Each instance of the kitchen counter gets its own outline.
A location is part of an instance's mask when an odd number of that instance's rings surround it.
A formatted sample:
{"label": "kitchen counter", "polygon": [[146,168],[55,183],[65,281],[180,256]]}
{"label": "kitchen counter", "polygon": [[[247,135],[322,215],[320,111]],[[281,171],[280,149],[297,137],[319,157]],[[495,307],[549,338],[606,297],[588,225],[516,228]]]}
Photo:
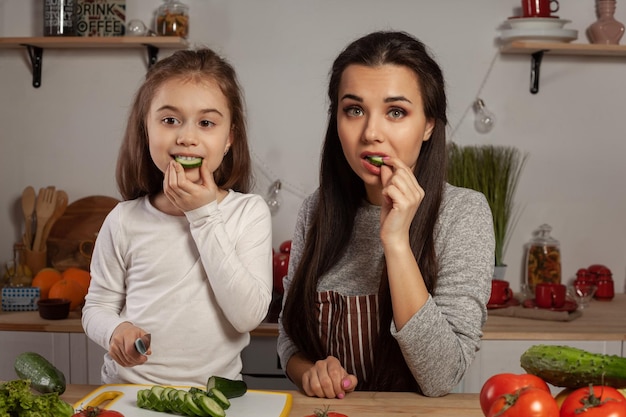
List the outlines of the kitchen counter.
{"label": "kitchen counter", "polygon": [[[290,416],[301,417],[312,414],[315,409],[323,408],[329,406],[332,411],[343,413],[351,417],[377,417],[412,416],[425,415],[437,417],[483,417],[480,407],[478,394],[450,394],[443,397],[431,398],[412,393],[370,392],[354,392],[349,394],[343,399],[325,399],[308,397],[296,391],[288,391],[293,399]],[[74,385],[70,384],[62,397],[67,402],[74,404],[100,386],[94,385]]]}
{"label": "kitchen counter", "polygon": [[[490,316],[483,330],[483,340],[593,340],[626,341],[626,294],[617,294],[612,301],[602,301],[592,300],[589,307],[583,311],[582,316],[569,322],[539,320],[498,316]],[[83,333],[79,312],[71,312],[69,318],[62,320],[47,320],[41,319],[36,311],[30,312],[0,312],[0,331],[60,332],[65,333]],[[263,323],[252,332],[252,336],[271,337],[276,337],[278,332],[276,323]]]}

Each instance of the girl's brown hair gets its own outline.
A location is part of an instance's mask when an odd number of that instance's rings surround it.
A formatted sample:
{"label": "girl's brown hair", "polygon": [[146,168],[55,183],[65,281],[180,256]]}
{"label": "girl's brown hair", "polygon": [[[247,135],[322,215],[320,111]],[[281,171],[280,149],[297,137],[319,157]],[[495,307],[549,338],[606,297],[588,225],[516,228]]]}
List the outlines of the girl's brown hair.
{"label": "girl's brown hair", "polygon": [[[425,194],[410,228],[410,244],[428,289],[432,293],[436,285],[438,270],[433,233],[442,198],[446,169],[445,129],[447,124],[445,87],[442,71],[419,40],[404,32],[375,32],[358,39],[346,47],[335,60],[330,75],[328,97],[330,101],[328,125],[321,160],[319,195],[319,203],[312,216],[311,226],[307,233],[301,261],[296,267],[283,312],[283,324],[287,333],[300,351],[312,362],[327,357],[318,335],[315,299],[319,277],[330,270],[342,256],[351,236],[356,213],[366,196],[363,182],[351,169],[343,153],[337,130],[338,91],[342,75],[347,66],[355,64],[375,67],[388,64],[407,67],[416,73],[426,118],[434,120],[435,124],[430,140],[423,142],[414,173]],[[379,288],[380,312],[379,336],[374,349],[374,367],[371,377],[366,381],[360,381],[357,389],[379,391],[419,391],[417,384],[406,364],[397,343],[390,333],[392,307],[386,268],[382,274]]]}
{"label": "girl's brown hair", "polygon": [[156,63],[149,69],[144,82],[137,92],[129,115],[125,133],[117,161],[116,178],[119,190],[124,200],[131,200],[146,195],[152,195],[162,191],[164,175],[153,162],[150,156],[146,123],[146,118],[152,101],[159,88],[167,81],[174,78],[210,79],[216,81],[229,104],[232,125],[233,139],[229,152],[224,158],[220,166],[214,173],[214,179],[218,187],[247,193],[252,185],[251,163],[247,139],[243,94],[234,69],[227,61],[209,49],[181,50]]}

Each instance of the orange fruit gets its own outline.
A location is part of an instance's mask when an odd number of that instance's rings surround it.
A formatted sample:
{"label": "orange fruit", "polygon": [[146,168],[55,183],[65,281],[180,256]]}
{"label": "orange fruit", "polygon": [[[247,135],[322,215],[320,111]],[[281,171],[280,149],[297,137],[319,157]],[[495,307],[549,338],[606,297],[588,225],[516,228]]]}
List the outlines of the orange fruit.
{"label": "orange fruit", "polygon": [[75,267],[71,267],[62,272],[62,278],[75,281],[79,284],[84,288],[85,292],[89,291],[88,290],[91,278],[90,273],[86,270]]}
{"label": "orange fruit", "polygon": [[44,300],[48,298],[49,290],[54,284],[62,279],[62,274],[57,270],[53,268],[43,268],[36,274],[32,281],[31,286],[34,287],[38,287],[40,290],[40,299]]}
{"label": "orange fruit", "polygon": [[73,311],[83,304],[87,291],[76,281],[68,279],[62,279],[55,283],[50,289],[49,294],[49,298],[63,298],[71,300],[70,311]]}

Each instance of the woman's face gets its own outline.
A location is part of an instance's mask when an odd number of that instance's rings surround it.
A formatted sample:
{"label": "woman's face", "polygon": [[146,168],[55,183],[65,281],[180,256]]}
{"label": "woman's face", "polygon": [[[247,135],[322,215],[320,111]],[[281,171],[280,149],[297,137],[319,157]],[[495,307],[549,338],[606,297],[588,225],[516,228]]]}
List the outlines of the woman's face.
{"label": "woman's face", "polygon": [[[219,167],[226,151],[232,143],[231,116],[228,101],[215,81],[199,80],[188,78],[176,78],[167,81],[159,88],[153,99],[146,117],[146,125],[148,134],[150,155],[156,166],[164,173],[171,160],[177,157],[203,158],[203,164],[207,164],[211,173]],[[200,180],[199,168],[185,169],[188,180],[195,182]]]}
{"label": "woman's face", "polygon": [[379,193],[382,187],[379,168],[369,163],[365,157],[369,155],[392,156],[401,159],[408,167],[415,168],[423,140],[428,141],[434,127],[434,121],[427,119],[424,113],[422,97],[416,74],[410,69],[404,66],[386,64],[381,66],[371,67],[360,65],[350,65],[343,71],[338,92],[337,126],[339,138],[347,161],[356,174],[364,181],[368,196]]}

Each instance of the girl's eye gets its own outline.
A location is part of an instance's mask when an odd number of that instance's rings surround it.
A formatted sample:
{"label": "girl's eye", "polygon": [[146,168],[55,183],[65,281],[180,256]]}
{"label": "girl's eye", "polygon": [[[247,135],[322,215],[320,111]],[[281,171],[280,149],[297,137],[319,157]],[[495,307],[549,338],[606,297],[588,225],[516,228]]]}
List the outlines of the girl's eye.
{"label": "girl's eye", "polygon": [[203,120],[198,124],[203,127],[210,127],[214,125],[214,123],[208,120]]}
{"label": "girl's eye", "polygon": [[351,117],[357,117],[363,115],[363,112],[361,108],[354,106],[350,107],[348,107],[344,110],[345,114]]}
{"label": "girl's eye", "polygon": [[177,123],[179,121],[173,117],[166,117],[162,119],[162,123],[172,125]]}
{"label": "girl's eye", "polygon": [[399,119],[405,116],[407,114],[406,113],[403,109],[397,108],[392,108],[388,113],[389,117],[390,117],[393,119]]}

